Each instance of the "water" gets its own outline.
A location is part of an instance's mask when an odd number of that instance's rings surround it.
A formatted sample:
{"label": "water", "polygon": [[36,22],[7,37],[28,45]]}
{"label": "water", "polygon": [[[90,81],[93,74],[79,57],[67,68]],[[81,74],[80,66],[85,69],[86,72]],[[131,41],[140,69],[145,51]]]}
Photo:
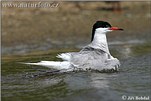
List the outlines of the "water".
{"label": "water", "polygon": [[[49,52],[46,54],[34,55],[16,56],[12,56],[2,57],[2,96],[2,101],[123,101],[123,96],[127,98],[133,96],[131,97],[141,96],[150,97],[151,91],[150,81],[151,77],[150,72],[151,74],[151,55],[150,50],[151,52],[150,42],[146,43],[141,43],[135,44],[131,42],[123,44],[115,44],[111,43],[112,45],[111,50],[112,54],[120,59],[121,64],[120,71],[115,73],[105,73],[89,72],[91,71],[85,72],[80,72],[60,73],[54,70],[49,69],[44,67],[32,66],[22,65],[17,62],[33,62],[43,60],[56,60],[55,55],[59,52]],[[136,99],[132,100],[135,101]]]}

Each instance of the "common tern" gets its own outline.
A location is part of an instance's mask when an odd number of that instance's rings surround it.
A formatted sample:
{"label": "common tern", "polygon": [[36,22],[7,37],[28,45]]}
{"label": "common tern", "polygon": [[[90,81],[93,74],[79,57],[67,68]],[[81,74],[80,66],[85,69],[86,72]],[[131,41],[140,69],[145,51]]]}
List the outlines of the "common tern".
{"label": "common tern", "polygon": [[118,59],[113,57],[110,53],[109,50],[106,35],[106,33],[116,30],[123,30],[123,29],[116,27],[112,27],[108,22],[104,21],[96,21],[93,26],[92,31],[92,35],[90,44],[89,44],[81,49],[79,52],[71,52],[58,54],[57,57],[62,59],[64,61],[42,61],[35,63],[26,63],[24,64],[35,65],[44,66],[46,67],[55,69],[60,70],[71,71],[80,69],[81,70],[96,70],[100,71],[105,70],[113,70],[118,71],[118,69],[120,65],[120,63]]}

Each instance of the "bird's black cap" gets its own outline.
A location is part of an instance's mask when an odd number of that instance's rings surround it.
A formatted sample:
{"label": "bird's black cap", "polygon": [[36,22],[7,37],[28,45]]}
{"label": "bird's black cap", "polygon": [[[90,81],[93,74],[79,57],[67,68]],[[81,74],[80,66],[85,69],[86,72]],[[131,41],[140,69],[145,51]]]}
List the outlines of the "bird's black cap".
{"label": "bird's black cap", "polygon": [[93,29],[100,28],[108,28],[112,27],[108,22],[102,21],[95,21],[97,22],[93,25]]}
{"label": "bird's black cap", "polygon": [[108,22],[102,21],[95,21],[97,22],[93,25],[92,34],[91,41],[93,41],[95,30],[95,29],[100,28],[108,28],[112,27]]}

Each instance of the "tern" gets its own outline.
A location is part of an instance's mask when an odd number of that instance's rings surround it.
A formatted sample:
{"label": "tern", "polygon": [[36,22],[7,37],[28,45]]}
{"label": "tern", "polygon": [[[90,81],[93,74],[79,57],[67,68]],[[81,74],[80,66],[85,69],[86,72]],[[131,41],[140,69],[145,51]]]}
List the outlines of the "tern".
{"label": "tern", "polygon": [[72,71],[77,69],[84,70],[89,70],[89,69],[101,71],[104,70],[113,70],[118,71],[118,69],[120,65],[120,63],[118,59],[113,57],[110,53],[108,46],[106,35],[106,33],[116,30],[123,30],[123,29],[116,27],[112,27],[108,22],[104,21],[96,21],[93,26],[92,31],[92,35],[90,44],[89,44],[81,49],[79,52],[71,52],[58,54],[57,57],[62,59],[62,61],[42,61],[35,63],[26,63],[24,64],[33,65],[37,65],[42,66],[59,70]]}

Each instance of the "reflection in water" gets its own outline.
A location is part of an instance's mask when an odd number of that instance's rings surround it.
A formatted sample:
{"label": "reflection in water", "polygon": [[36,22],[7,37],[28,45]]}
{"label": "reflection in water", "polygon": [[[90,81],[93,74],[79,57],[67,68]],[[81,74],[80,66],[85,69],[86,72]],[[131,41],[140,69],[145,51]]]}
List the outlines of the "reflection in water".
{"label": "reflection in water", "polygon": [[92,86],[98,89],[102,88],[106,88],[109,87],[109,82],[107,78],[110,76],[108,74],[94,73],[91,75],[91,86]]}
{"label": "reflection in water", "polygon": [[104,89],[109,87],[109,78],[112,77],[112,78],[118,75],[114,74],[110,74],[102,73],[93,73],[95,72],[91,73],[83,72],[81,73],[76,73],[71,75],[67,75],[64,79],[64,81],[68,86],[69,88],[74,90],[79,89],[84,89],[93,88],[100,89]]}
{"label": "reflection in water", "polygon": [[45,78],[47,79],[42,80],[44,79],[38,81],[37,83],[40,87],[45,88],[46,87],[50,87],[50,86],[58,84],[60,81],[61,83],[61,79],[57,78],[53,78],[49,79],[51,78]]}
{"label": "reflection in water", "polygon": [[75,73],[71,75],[68,75],[64,78],[64,82],[68,85],[68,88],[73,90],[84,89],[89,89],[90,87],[90,83],[89,85],[90,80],[89,76],[91,76],[89,74],[82,72],[80,73]]}

